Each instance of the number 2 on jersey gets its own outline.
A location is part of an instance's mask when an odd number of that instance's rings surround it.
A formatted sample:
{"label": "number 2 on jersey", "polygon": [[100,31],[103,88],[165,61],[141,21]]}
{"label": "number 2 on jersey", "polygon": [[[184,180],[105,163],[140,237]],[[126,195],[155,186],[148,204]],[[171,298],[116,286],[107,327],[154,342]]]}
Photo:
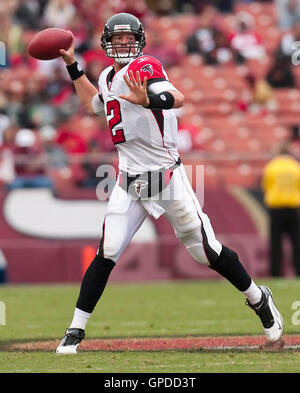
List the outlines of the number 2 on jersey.
{"label": "number 2 on jersey", "polygon": [[115,129],[115,128],[122,120],[120,106],[120,104],[118,100],[111,100],[113,101],[108,101],[106,105],[107,107],[107,117],[108,119],[111,115],[112,116],[108,121],[108,125],[110,129],[112,137],[112,140],[115,145],[126,141],[123,129]]}

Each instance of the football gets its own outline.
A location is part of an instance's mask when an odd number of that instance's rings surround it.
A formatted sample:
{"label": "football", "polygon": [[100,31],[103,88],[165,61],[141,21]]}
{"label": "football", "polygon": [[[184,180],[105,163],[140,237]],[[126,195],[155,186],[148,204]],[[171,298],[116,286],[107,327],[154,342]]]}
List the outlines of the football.
{"label": "football", "polygon": [[57,58],[61,56],[60,52],[59,54],[60,49],[68,50],[70,47],[74,38],[72,32],[57,28],[49,28],[41,31],[36,34],[29,43],[28,48],[28,53],[33,57],[40,60],[49,60]]}

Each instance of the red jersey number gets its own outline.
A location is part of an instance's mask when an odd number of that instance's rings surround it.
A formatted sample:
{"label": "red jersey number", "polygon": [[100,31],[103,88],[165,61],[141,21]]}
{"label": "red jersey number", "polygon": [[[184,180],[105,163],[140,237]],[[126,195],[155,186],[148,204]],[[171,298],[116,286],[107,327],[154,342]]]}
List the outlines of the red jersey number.
{"label": "red jersey number", "polygon": [[108,122],[108,125],[110,129],[112,137],[112,140],[115,145],[126,141],[123,129],[115,129],[118,124],[121,123],[122,119],[121,114],[120,105],[119,101],[115,100],[111,100],[113,101],[108,101],[106,105],[107,107],[107,117],[112,116]]}

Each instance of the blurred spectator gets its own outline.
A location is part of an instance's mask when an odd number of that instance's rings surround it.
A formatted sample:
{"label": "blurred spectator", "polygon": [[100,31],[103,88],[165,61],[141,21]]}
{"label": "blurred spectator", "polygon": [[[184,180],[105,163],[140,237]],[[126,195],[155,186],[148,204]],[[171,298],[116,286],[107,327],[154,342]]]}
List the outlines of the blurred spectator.
{"label": "blurred spectator", "polygon": [[275,58],[271,67],[267,73],[265,78],[271,87],[276,88],[292,88],[296,87],[295,78],[293,74],[292,66],[290,57],[286,56],[282,56],[278,58]]}
{"label": "blurred spectator", "polygon": [[206,63],[210,64],[215,61],[213,53],[215,52],[216,48],[216,42],[215,40],[216,32],[214,20],[216,19],[217,13],[214,7],[206,7],[204,12],[200,15],[197,22],[197,26],[193,34],[187,38],[186,43],[186,50],[188,54],[197,54],[201,55]]}
{"label": "blurred spectator", "polygon": [[211,52],[215,47],[214,37],[214,33],[209,21],[205,19],[199,20],[198,26],[195,32],[189,37],[187,39],[186,43],[187,53],[191,54],[196,53],[201,55],[206,56],[206,54]]}
{"label": "blurred spectator", "polygon": [[231,44],[229,39],[229,35],[227,32],[227,28],[223,18],[214,7],[207,6],[203,12],[199,17],[197,26],[193,34],[186,39],[186,49],[188,54],[198,54],[203,57],[203,59],[206,64],[213,65],[222,64],[235,59],[235,51],[231,48]]}
{"label": "blurred spectator", "polygon": [[47,156],[47,164],[50,169],[58,169],[65,168],[69,166],[69,159],[67,154],[65,150],[60,146],[56,142],[56,129],[51,126],[44,126],[39,130],[39,134],[43,150],[44,150]]}
{"label": "blurred spectator", "polygon": [[300,42],[300,23],[296,23],[290,31],[283,34],[280,40],[279,46],[278,47],[275,53],[276,57],[289,56],[290,58],[295,50],[295,48],[293,48],[293,43],[296,41]]}
{"label": "blurred spectator", "polygon": [[95,134],[93,134],[91,139],[96,140],[97,140],[100,146],[101,152],[115,152],[115,147],[112,141],[112,138],[111,133],[108,127],[106,118],[103,114],[103,116],[98,116],[97,119],[97,123],[98,125],[97,130]]}
{"label": "blurred spectator", "polygon": [[[6,115],[0,113],[0,186],[5,185],[13,181],[15,177],[14,162],[14,158],[12,150],[9,147],[8,139],[7,137],[10,131],[13,130],[10,120]],[[14,141],[14,131],[12,131],[11,136],[12,136],[11,140]]]}
{"label": "blurred spectator", "polygon": [[82,53],[82,57],[86,66],[88,66],[90,62],[98,62],[99,66],[99,70],[98,79],[102,69],[112,64],[112,60],[107,57],[105,53],[101,47],[101,42],[100,40],[101,36],[98,30],[94,30],[90,32],[88,40],[81,46],[77,49]]}
{"label": "blurred spectator", "polygon": [[292,125],[290,129],[291,133],[291,138],[289,138],[293,141],[294,140],[300,140],[300,124],[294,124],[296,125]]}
{"label": "blurred spectator", "polygon": [[4,148],[11,149],[9,150],[14,151],[16,134],[18,129],[18,126],[15,124],[11,122],[10,123],[5,129],[3,132],[2,139],[2,143],[1,147]]}
{"label": "blurred spectator", "polygon": [[40,7],[40,2],[37,0],[19,0],[19,3],[14,14],[14,15],[18,22],[23,28],[37,30],[41,28],[40,17],[41,8]]}
{"label": "blurred spectator", "polygon": [[78,126],[78,118],[71,117],[58,128],[57,132],[56,143],[62,147],[68,154],[81,154],[87,152],[87,146],[85,141],[83,137],[79,133],[80,130]]}
{"label": "blurred spectator", "polygon": [[[79,13],[85,22],[85,23],[91,26],[99,28],[102,23],[108,19],[111,15],[115,13],[111,2],[106,1],[92,0],[73,0],[73,4],[75,5],[78,15]],[[117,4],[120,2],[116,2]]]}
{"label": "blurred spectator", "polygon": [[99,76],[103,68],[101,63],[98,63],[100,62],[96,60],[92,60],[90,61],[89,61],[86,67],[86,75],[90,82],[98,89],[98,86]]}
{"label": "blurred spectator", "polygon": [[38,64],[39,64],[38,60],[30,56],[27,50],[27,47],[30,41],[33,37],[35,33],[31,30],[23,30],[22,35],[20,39],[20,47],[18,52],[12,53],[10,55],[10,62],[9,67],[15,70],[20,70],[27,71],[27,73],[36,71],[38,68]]}
{"label": "blurred spectator", "polygon": [[151,37],[151,44],[147,45],[143,53],[148,54],[155,57],[159,59],[165,68],[179,65],[182,59],[182,55],[172,46],[166,41],[161,39],[161,35],[158,31],[153,31]]}
{"label": "blurred spectator", "polygon": [[76,12],[76,13],[68,25],[68,30],[72,31],[75,41],[75,50],[78,51],[78,47],[85,45],[86,42],[89,38],[90,31],[92,30],[92,26],[91,23],[85,21],[80,13]]}
{"label": "blurred spectator", "polygon": [[144,18],[148,15],[148,10],[144,0],[127,0],[125,1],[120,1],[119,6],[116,12],[122,12],[129,13],[134,15],[143,22],[144,22]]}
{"label": "blurred spectator", "polygon": [[262,105],[267,104],[273,100],[274,98],[273,90],[269,84],[265,81],[265,80],[261,79],[255,82],[253,94],[253,103],[255,104]]}
{"label": "blurred spectator", "polygon": [[181,117],[177,117],[178,125],[178,133],[177,137],[178,149],[180,153],[184,153],[197,150],[202,150],[203,146],[203,139],[199,128],[190,123],[183,121]]}
{"label": "blurred spectator", "polygon": [[225,63],[229,61],[233,58],[233,52],[230,47],[230,43],[224,31],[222,31],[217,28],[212,28],[210,29],[199,29],[191,36],[187,39],[186,43],[187,53],[192,54],[198,54],[203,57],[205,63],[209,65],[215,65]]}
{"label": "blurred spectator", "polygon": [[17,188],[34,188],[41,187],[52,188],[53,184],[51,179],[47,173],[47,161],[44,152],[38,142],[35,132],[29,129],[19,129],[16,134],[14,150],[15,168],[14,168],[16,177],[12,182],[7,185],[9,190]]}
{"label": "blurred spectator", "polygon": [[97,168],[102,164],[107,164],[107,161],[103,160],[102,153],[114,152],[115,148],[112,142],[110,131],[108,128],[105,116],[101,116],[92,118],[86,116],[81,119],[79,126],[87,147],[86,153],[82,155],[80,160],[72,163],[73,178],[76,185],[85,188],[96,187],[102,178],[96,177]]}
{"label": "blurred spectator", "polygon": [[245,80],[247,81],[249,88],[244,90],[239,94],[238,106],[238,110],[259,113],[257,112],[264,113],[269,109],[272,109],[272,106],[274,99],[273,89],[267,81],[263,79],[256,77],[251,71],[247,71],[245,75]]}
{"label": "blurred spectator", "polygon": [[39,5],[40,9],[40,14],[39,12],[40,18],[44,13],[45,8],[47,5],[49,0],[38,0]]}
{"label": "blurred spectator", "polygon": [[290,132],[291,130],[291,135],[289,139],[290,143],[290,150],[292,155],[300,162],[300,124],[296,124],[292,126],[291,127]]}
{"label": "blurred spectator", "polygon": [[65,29],[69,26],[73,19],[76,15],[76,9],[73,4],[71,0],[49,0],[44,12],[44,19],[43,21],[46,27],[53,27]]}
{"label": "blurred spectator", "polygon": [[46,81],[42,89],[40,85],[40,93],[41,97],[39,102],[35,102],[32,109],[32,113],[34,117],[35,127],[38,127],[50,124],[55,125],[58,120],[62,117],[67,117],[72,115],[80,109],[79,101],[74,93],[74,87],[65,68],[62,64],[61,58],[44,62],[41,61],[39,65],[39,72],[41,76]]}
{"label": "blurred spectator", "polygon": [[73,174],[73,178],[76,185],[80,187],[87,188],[95,188],[100,180],[96,175],[97,169],[101,163],[101,148],[98,140],[94,139],[91,139],[87,147],[87,152],[83,158],[80,162],[75,162],[72,166]]}
{"label": "blurred spectator", "polygon": [[1,114],[0,112],[0,147],[3,144],[4,140],[4,133],[7,128],[11,125],[11,121],[10,121],[9,117],[4,114]]}
{"label": "blurred spectator", "polygon": [[207,64],[215,65],[220,64],[226,63],[232,60],[236,61],[236,59],[234,55],[234,51],[231,48],[229,39],[225,32],[218,28],[214,28],[214,36],[215,48],[207,54],[206,61]]}
{"label": "blurred spectator", "polygon": [[213,2],[212,2],[221,13],[231,13],[234,11],[234,7],[236,0],[213,0]]}
{"label": "blurred spectator", "polygon": [[31,125],[28,113],[26,108],[24,104],[24,100],[25,86],[21,81],[16,79],[16,80],[10,82],[6,87],[5,94],[6,92],[6,102],[5,113],[10,119],[13,123],[19,124],[25,127],[30,127]]}
{"label": "blurred spectator", "polygon": [[294,266],[296,275],[300,277],[300,228],[299,224],[300,192],[300,165],[290,154],[288,146],[285,144],[280,148],[279,155],[269,162],[264,169],[263,180],[263,189],[265,193],[265,203],[268,207],[270,212],[270,271],[272,276],[280,276],[283,254],[282,246],[284,233],[288,235],[292,245]]}
{"label": "blurred spectator", "polygon": [[182,13],[195,13],[200,14],[204,11],[205,7],[211,4],[211,1],[207,0],[176,0],[176,11]]}
{"label": "blurred spectator", "polygon": [[[102,165],[107,166],[108,163],[106,159],[102,157],[102,149],[101,144],[99,138],[95,137],[89,141],[88,146],[88,151],[84,155],[80,161],[74,162],[72,166],[73,178],[75,185],[84,188],[91,188],[95,189],[101,181],[105,179],[105,186],[107,187],[110,182],[112,187],[116,180],[112,175],[112,172],[108,172],[104,171],[103,176],[99,176],[99,172],[97,173],[98,168]],[[116,166],[113,162],[110,162],[109,165],[114,165],[114,174],[118,170]]]}
{"label": "blurred spectator", "polygon": [[0,187],[5,186],[9,184],[14,181],[15,177],[14,160],[14,157],[13,152],[9,149],[2,146],[0,146]]}
{"label": "blurred spectator", "polygon": [[19,3],[15,0],[8,0],[0,2],[0,41],[4,42],[8,53],[8,60],[12,56],[19,53],[22,49],[22,27],[13,19],[13,14]]}
{"label": "blurred spectator", "polygon": [[241,61],[247,61],[247,59],[260,59],[264,57],[266,53],[261,37],[256,33],[254,24],[254,20],[252,16],[248,13],[243,11],[235,15],[236,20],[234,32],[229,37],[231,44],[232,49],[235,50],[240,57]]}
{"label": "blurred spectator", "polygon": [[[89,150],[95,153],[115,151],[104,116],[95,118],[91,122],[87,121],[84,110],[81,108],[65,66],[61,59],[50,61],[39,61],[29,56],[26,49],[29,42],[38,29],[55,26],[70,29],[75,37],[76,52],[80,55],[79,60],[91,82],[96,86],[101,70],[112,63],[101,48],[100,38],[104,20],[116,12],[131,12],[151,27],[151,18],[146,19],[153,11],[159,15],[169,15],[180,18],[177,12],[188,12],[199,16],[199,31],[187,40],[187,53],[200,53],[206,64],[223,64],[232,59],[238,62],[247,58],[243,50],[248,49],[252,53],[254,47],[262,47],[260,38],[255,34],[253,20],[248,29],[234,32],[230,41],[224,28],[229,20],[236,17],[232,14],[228,17],[221,14],[232,9],[232,1],[214,0],[169,0],[165,1],[123,0],[111,1],[83,0],[0,0],[0,39],[7,44],[9,56],[9,68],[0,70],[0,142],[3,138],[3,148],[12,147],[14,143],[15,124],[17,129],[32,129],[42,144],[41,150],[46,151],[51,167],[58,168],[68,166],[74,154],[79,153],[82,159]],[[160,35],[155,30],[144,51],[158,57],[166,68],[180,64],[182,57]],[[201,133],[188,123],[180,125],[179,138],[180,151],[189,151],[202,148]],[[262,103],[269,100],[273,87],[266,80],[254,82],[250,90],[251,96],[247,110],[254,102]],[[300,24],[293,24],[293,30],[285,34],[281,43],[280,54],[291,55],[289,47],[292,41],[300,40]],[[279,77],[276,68],[270,74],[275,76],[275,85],[281,84],[277,80],[286,80],[286,70],[282,70],[285,78]],[[5,126],[7,118],[10,122],[9,127]],[[280,64],[279,69],[287,66]],[[286,68],[290,71],[290,65]]]}
{"label": "blurred spectator", "polygon": [[47,96],[47,99],[53,100],[64,91],[65,88],[70,87],[72,86],[70,82],[66,77],[66,75],[63,71],[59,65],[54,63],[54,67],[52,69],[52,73],[50,77],[48,77],[46,81],[45,92]]}
{"label": "blurred spectator", "polygon": [[275,0],[276,7],[277,13],[277,17],[280,29],[285,31],[290,29],[297,23],[299,23],[300,19],[300,0]]}
{"label": "blurred spectator", "polygon": [[157,0],[145,0],[145,2],[148,8],[153,12],[158,15],[167,15],[173,13],[176,8],[176,4],[175,0],[163,0],[165,1]]}

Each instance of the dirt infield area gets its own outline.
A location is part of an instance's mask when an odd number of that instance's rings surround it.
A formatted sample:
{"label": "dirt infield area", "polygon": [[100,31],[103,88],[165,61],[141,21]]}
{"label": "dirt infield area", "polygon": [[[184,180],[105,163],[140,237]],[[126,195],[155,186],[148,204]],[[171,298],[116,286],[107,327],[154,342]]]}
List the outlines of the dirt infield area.
{"label": "dirt infield area", "polygon": [[[241,336],[197,337],[139,338],[109,339],[87,339],[82,342],[80,346],[80,351],[155,351],[178,350],[195,350],[199,351],[204,350],[262,350],[269,351],[296,350],[300,350],[300,335],[287,335],[274,344],[265,343],[265,338],[261,336]],[[10,351],[55,351],[59,341],[54,340],[50,341],[43,341],[16,343],[11,344],[6,348]]]}

